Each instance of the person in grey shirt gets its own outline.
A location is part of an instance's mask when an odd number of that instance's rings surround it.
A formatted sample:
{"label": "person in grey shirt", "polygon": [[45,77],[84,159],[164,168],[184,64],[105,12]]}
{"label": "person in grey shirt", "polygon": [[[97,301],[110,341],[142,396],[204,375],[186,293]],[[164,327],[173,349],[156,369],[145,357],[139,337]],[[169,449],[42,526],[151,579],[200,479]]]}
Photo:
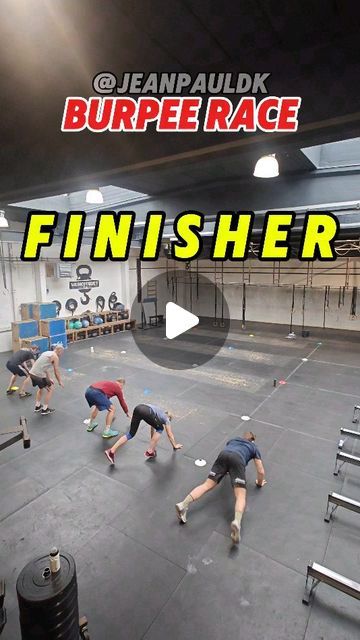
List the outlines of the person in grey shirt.
{"label": "person in grey shirt", "polygon": [[[47,351],[43,352],[33,365],[29,373],[33,386],[38,388],[36,395],[35,412],[41,412],[41,415],[47,415],[56,411],[48,406],[54,390],[54,381],[49,374],[49,373],[52,368],[60,387],[64,387],[62,380],[59,367],[59,359],[63,353],[64,349],[63,344],[59,344],[54,347],[53,351]],[[45,388],[46,392],[44,403],[42,405],[42,395]]]}
{"label": "person in grey shirt", "polygon": [[156,446],[165,428],[168,438],[174,450],[182,449],[182,445],[177,443],[173,434],[171,427],[171,423],[172,415],[169,411],[165,411],[155,405],[149,404],[139,404],[134,408],[129,431],[125,435],[121,436],[117,442],[110,449],[105,450],[105,454],[111,464],[115,464],[115,453],[118,448],[124,445],[135,436],[141,421],[142,420],[151,426],[151,439],[149,449],[144,453],[145,457],[150,458],[156,457]]}

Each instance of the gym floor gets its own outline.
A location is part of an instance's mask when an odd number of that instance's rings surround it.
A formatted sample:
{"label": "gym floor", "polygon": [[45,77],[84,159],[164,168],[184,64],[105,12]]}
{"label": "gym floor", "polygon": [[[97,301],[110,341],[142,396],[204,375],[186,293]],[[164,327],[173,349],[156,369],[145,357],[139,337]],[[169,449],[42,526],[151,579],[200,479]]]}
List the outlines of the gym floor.
{"label": "gym floor", "polygon": [[[0,453],[1,574],[7,581],[6,605],[9,619],[2,636],[5,640],[20,639],[15,585],[18,574],[27,562],[48,552],[54,544],[75,556],[77,566],[80,614],[88,616],[91,639],[161,640],[170,636],[173,640],[235,638],[258,640],[354,640],[359,638],[359,602],[320,583],[312,608],[302,604],[307,563],[313,560],[358,581],[360,524],[358,515],[339,508],[333,523],[323,522],[328,492],[336,491],[358,499],[360,486],[360,469],[348,465],[338,477],[332,476],[340,426],[351,427],[352,412],[359,399],[360,345],[356,332],[312,331],[309,339],[286,340],[287,327],[249,324],[245,332],[232,327],[225,348],[204,367],[182,371],[163,369],[146,360],[134,344],[131,332],[70,345],[62,359],[65,389],[56,388],[52,403],[57,413],[46,417],[33,413],[33,399],[21,400],[14,396],[2,399],[0,430],[17,425],[20,414],[26,415],[33,445],[25,451],[20,442]],[[125,395],[131,409],[140,402],[150,402],[175,411],[174,433],[185,448],[173,454],[166,437],[161,438],[157,460],[145,460],[144,455],[150,429],[142,424],[136,438],[117,454],[115,469],[109,466],[102,451],[110,445],[101,438],[101,428],[88,434],[82,421],[89,415],[83,392],[92,381],[121,375],[126,378]],[[205,478],[214,459],[228,438],[243,433],[245,427],[255,431],[269,485],[256,490],[253,464],[248,465],[248,501],[239,548],[232,547],[228,528],[233,514],[233,498],[228,478],[215,491],[190,508],[187,526],[179,526],[173,505]],[[196,362],[196,352],[212,340],[212,331],[198,328],[201,336],[188,352],[192,362]],[[157,339],[157,329],[150,329],[144,338],[164,353],[167,344]],[[125,432],[129,422],[118,406],[114,427]],[[1,388],[7,385],[6,354],[1,354]],[[205,458],[208,466],[201,468],[193,465],[196,458]],[[287,383],[273,386],[274,377]],[[251,421],[242,422],[242,415],[252,415]]]}

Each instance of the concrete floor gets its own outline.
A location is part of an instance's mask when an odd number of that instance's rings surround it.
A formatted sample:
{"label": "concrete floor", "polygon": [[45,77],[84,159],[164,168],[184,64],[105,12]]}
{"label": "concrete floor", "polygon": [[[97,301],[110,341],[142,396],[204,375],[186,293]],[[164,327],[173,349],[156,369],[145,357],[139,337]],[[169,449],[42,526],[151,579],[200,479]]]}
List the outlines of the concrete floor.
{"label": "concrete floor", "polygon": [[[159,640],[171,636],[174,640],[248,638],[255,640],[354,640],[359,638],[359,602],[324,585],[319,586],[311,609],[301,604],[307,563],[312,559],[359,582],[360,578],[360,516],[340,509],[331,525],[323,522],[328,491],[334,491],[359,499],[360,469],[350,466],[337,478],[332,475],[340,426],[351,426],[352,408],[359,401],[360,347],[358,334],[318,331],[308,339],[286,340],[287,327],[249,325],[245,332],[234,329],[221,353],[204,367],[183,371],[165,370],[147,361],[135,346],[131,333],[71,345],[62,360],[66,389],[57,388],[53,401],[57,413],[46,418],[32,412],[33,401],[4,396],[1,405],[1,429],[17,424],[20,413],[27,416],[32,440],[31,449],[24,451],[20,443],[0,453],[0,574],[6,578],[8,622],[2,637],[6,640],[20,638],[15,587],[16,577],[27,562],[47,552],[54,544],[74,555],[77,564],[80,612],[88,616],[91,640]],[[126,397],[130,407],[141,402],[152,402],[175,411],[174,432],[185,448],[174,454],[163,436],[157,460],[145,460],[143,455],[150,430],[143,424],[136,438],[118,454],[116,468],[110,468],[102,451],[109,444],[103,441],[100,428],[90,435],[82,423],[88,412],[83,393],[88,384],[98,379],[113,378],[118,374],[126,376]],[[206,477],[213,459],[229,437],[241,434],[246,426],[256,432],[269,483],[261,492],[255,488],[253,464],[248,469],[248,504],[239,548],[233,548],[228,537],[233,501],[228,478],[210,495],[192,507],[187,526],[178,525],[173,505]],[[211,341],[213,331],[199,328],[200,340],[189,345],[189,361],[196,362],[196,351]],[[153,329],[143,335],[163,352],[168,348]],[[119,409],[114,427],[125,432],[128,421]],[[3,389],[7,381],[6,355],[2,353],[0,379]],[[196,457],[206,458],[208,465],[200,469],[193,464]],[[273,378],[287,380],[274,390]],[[251,422],[242,422],[241,415],[252,415]]]}

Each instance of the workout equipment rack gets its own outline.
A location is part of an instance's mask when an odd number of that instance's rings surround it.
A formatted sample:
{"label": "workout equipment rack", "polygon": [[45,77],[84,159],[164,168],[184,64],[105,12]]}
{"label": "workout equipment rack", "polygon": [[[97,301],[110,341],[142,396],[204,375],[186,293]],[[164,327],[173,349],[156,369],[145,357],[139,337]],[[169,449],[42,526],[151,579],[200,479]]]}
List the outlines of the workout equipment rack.
{"label": "workout equipment rack", "polygon": [[[68,343],[76,342],[77,341],[105,335],[113,334],[127,330],[134,330],[136,327],[136,321],[128,318],[124,319],[123,316],[125,312],[129,316],[128,310],[122,311],[114,311],[106,310],[98,313],[84,313],[78,316],[73,316],[66,318],[66,331]],[[99,317],[103,320],[103,324],[90,324],[89,327],[84,327],[77,329],[69,328],[69,322],[72,320],[81,320],[89,317],[89,315]]]}
{"label": "workout equipment rack", "polygon": [[[322,582],[359,600],[360,600],[360,584],[333,571],[314,562],[307,567],[307,573],[304,593],[302,601],[304,605],[309,605],[312,599],[315,590],[319,583]],[[312,580],[311,586],[307,585],[310,577]]]}
{"label": "workout equipment rack", "polygon": [[20,420],[20,426],[18,427],[10,428],[9,430],[0,432],[0,436],[9,435],[13,436],[0,444],[0,452],[20,440],[22,440],[24,449],[30,448],[31,442],[29,433],[27,427],[27,421],[25,417],[21,415]]}
{"label": "workout equipment rack", "polygon": [[360,407],[359,405],[355,405],[354,408],[352,421],[355,425],[356,424],[359,422],[359,417]]}
{"label": "workout equipment rack", "polygon": [[339,441],[338,446],[339,449],[343,449],[342,448],[348,438],[360,439],[360,431],[357,431],[344,428],[340,428],[340,435],[344,436],[344,438]]}
{"label": "workout equipment rack", "polygon": [[[302,600],[303,604],[309,605],[312,600],[315,590],[320,582],[322,582],[360,601],[360,584],[329,569],[319,564],[313,562],[307,566],[306,580],[304,594]],[[343,452],[342,448],[348,438],[360,439],[360,431],[344,428],[340,428],[340,434],[345,437],[338,442],[338,449],[335,462],[334,475],[337,476],[344,464],[349,463],[360,467],[360,458],[351,454]],[[360,502],[346,496],[334,492],[328,494],[326,511],[324,519],[328,524],[339,506],[356,513],[360,514]],[[360,406],[355,405],[352,423],[358,422],[357,411],[360,411]],[[309,579],[311,579],[311,583],[309,586]]]}
{"label": "workout equipment rack", "polygon": [[[13,436],[0,444],[0,451],[5,449],[20,440],[23,440],[23,444],[24,448],[29,448],[31,443],[29,433],[27,429],[27,422],[24,416],[20,416],[20,427],[15,427],[6,431],[0,432],[0,436],[14,434]],[[0,636],[5,626],[7,621],[6,609],[4,605],[5,593],[6,593],[5,584],[5,580],[0,579]]]}
{"label": "workout equipment rack", "polygon": [[[360,513],[360,502],[333,492],[328,494],[327,508],[326,513],[324,519],[325,522],[330,522],[330,521],[338,506],[340,506],[348,510],[358,513]],[[333,505],[330,511],[330,504]]]}
{"label": "workout equipment rack", "polygon": [[355,455],[345,453],[341,451],[338,451],[336,455],[335,466],[334,470],[333,475],[337,476],[341,470],[344,465],[344,464],[348,463],[356,466],[360,466],[360,457],[354,456]]}

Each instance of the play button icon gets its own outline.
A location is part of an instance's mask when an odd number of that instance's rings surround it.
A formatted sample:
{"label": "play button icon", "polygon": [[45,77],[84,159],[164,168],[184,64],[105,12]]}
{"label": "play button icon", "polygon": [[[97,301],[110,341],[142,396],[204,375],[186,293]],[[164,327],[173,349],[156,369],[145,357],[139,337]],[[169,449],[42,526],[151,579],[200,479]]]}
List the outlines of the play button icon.
{"label": "play button icon", "polygon": [[168,302],[166,305],[166,337],[171,340],[186,332],[199,324],[199,318],[180,306],[172,302]]}
{"label": "play button icon", "polygon": [[197,371],[219,353],[223,360],[220,366],[226,366],[229,355],[227,350],[223,349],[228,333],[230,320],[228,306],[221,285],[192,268],[188,270],[165,268],[152,278],[148,279],[149,271],[155,269],[146,265],[137,270],[137,294],[133,301],[130,313],[131,319],[136,320],[136,330],[131,333],[139,351],[134,349],[131,354],[132,362],[138,366],[146,366],[142,360],[142,355],[157,365],[168,369],[181,370],[192,369]]}

